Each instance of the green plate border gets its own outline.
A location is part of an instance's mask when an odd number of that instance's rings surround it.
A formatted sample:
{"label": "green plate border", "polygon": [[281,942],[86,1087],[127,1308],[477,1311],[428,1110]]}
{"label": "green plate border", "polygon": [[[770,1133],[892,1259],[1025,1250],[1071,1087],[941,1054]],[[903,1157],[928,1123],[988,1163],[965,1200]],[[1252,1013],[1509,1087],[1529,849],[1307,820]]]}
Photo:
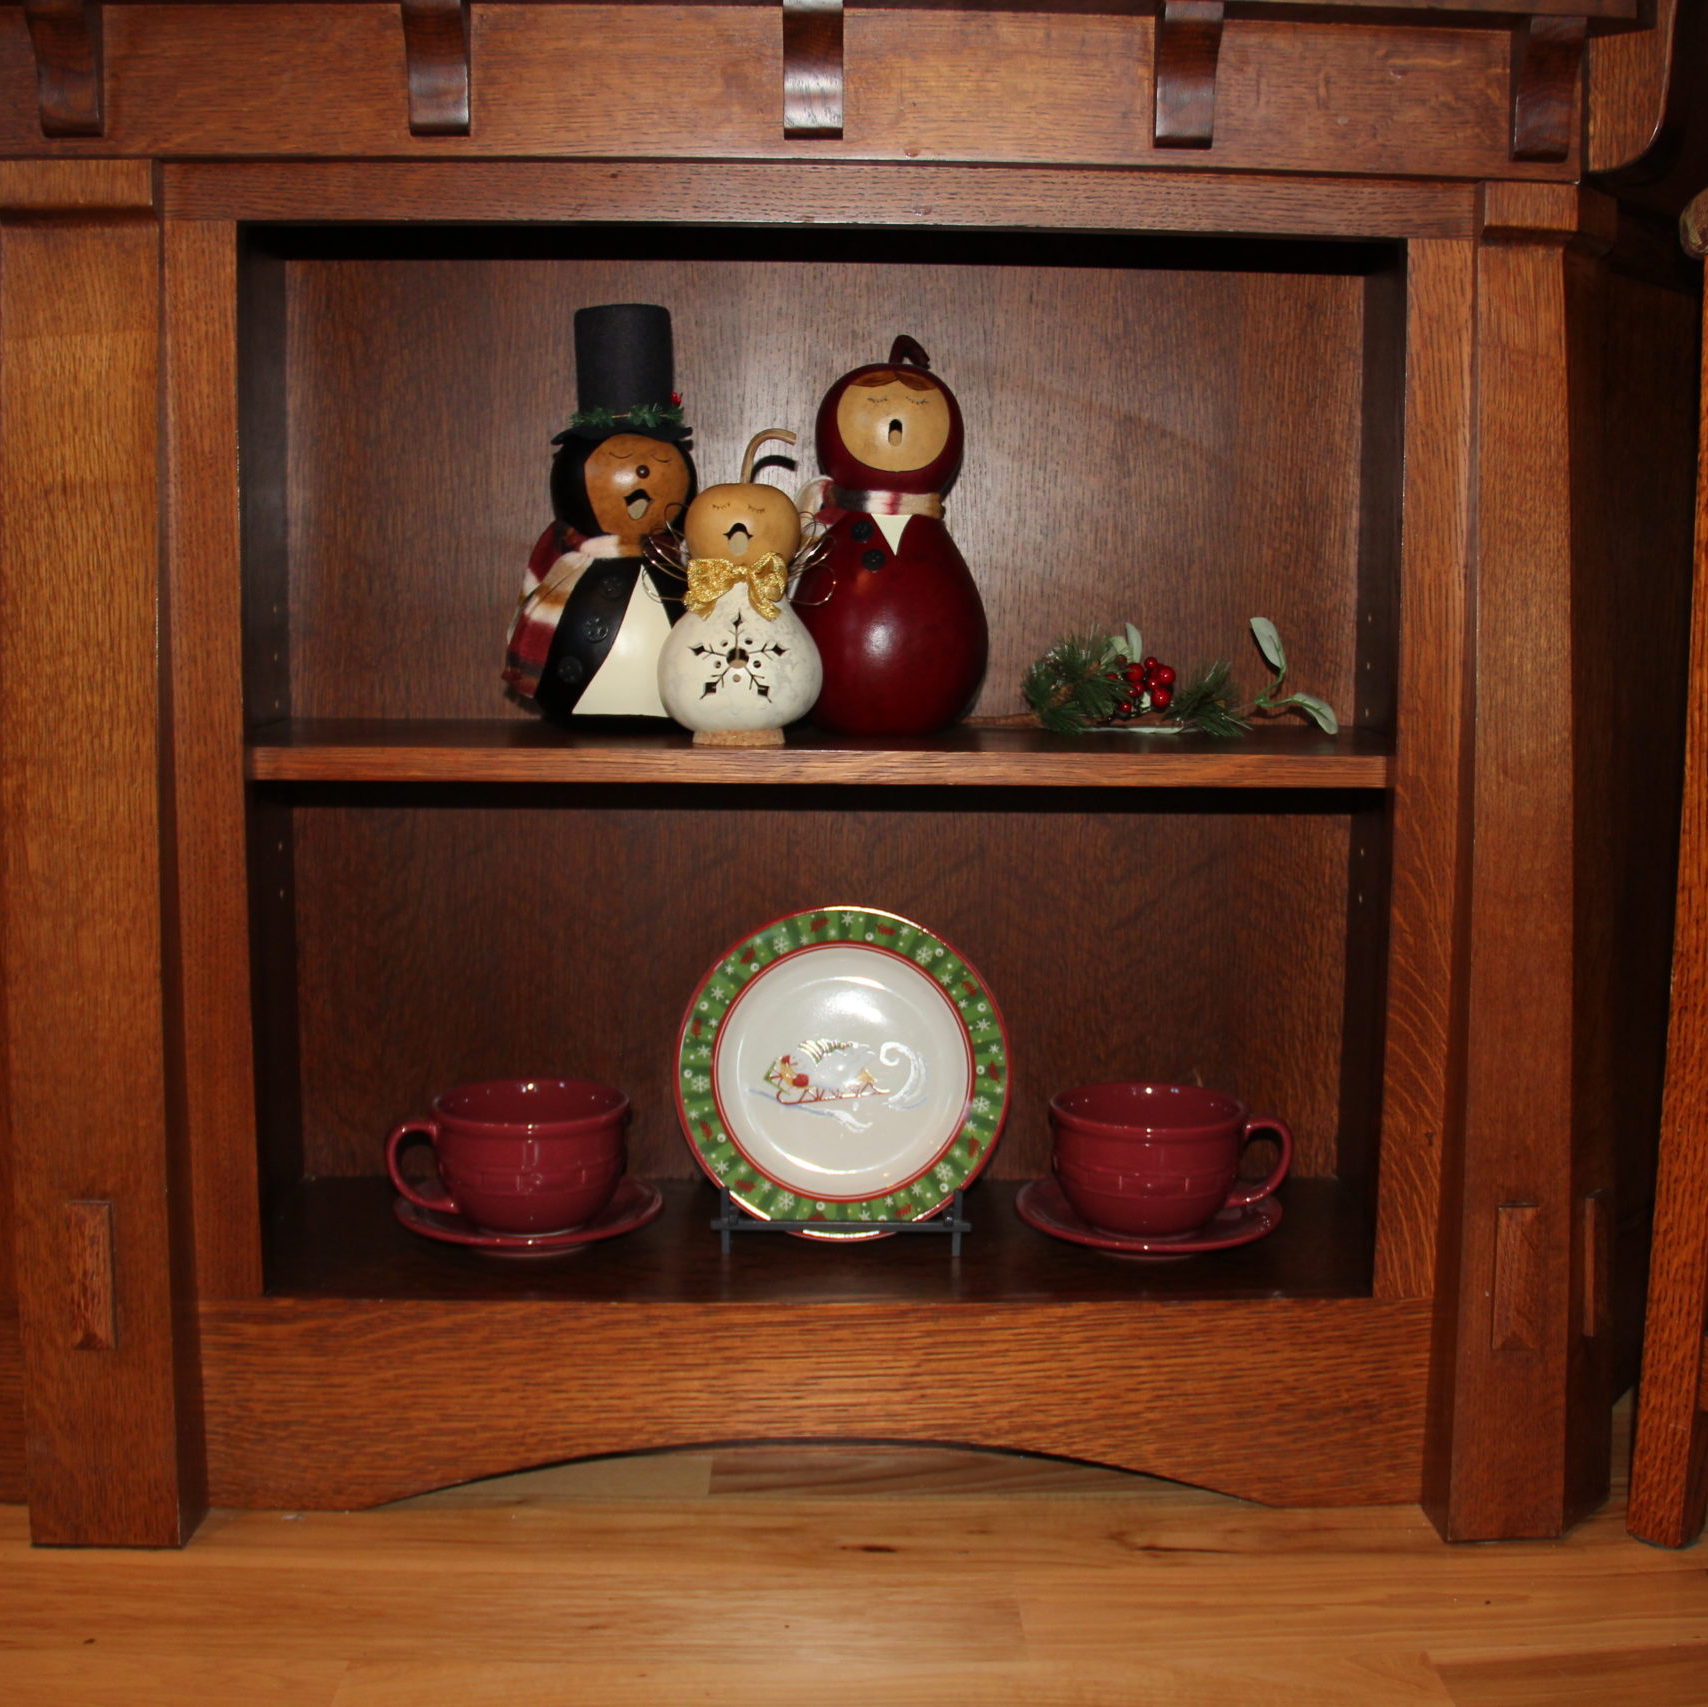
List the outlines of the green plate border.
{"label": "green plate border", "polygon": [[[844,906],[808,909],[780,918],[736,943],[705,978],[689,1003],[678,1038],[675,1092],[683,1131],[700,1165],[747,1212],[761,1219],[825,1222],[828,1226],[926,1219],[944,1207],[985,1165],[1000,1135],[1007,1112],[1011,1081],[1008,1044],[1000,1013],[983,979],[955,949],[924,927],[883,909]],[[765,1178],[744,1158],[724,1128],[713,1092],[711,1068],[717,1034],[735,998],[758,973],[804,947],[842,942],[874,944],[913,961],[939,984],[960,1014],[970,1039],[975,1083],[961,1127],[938,1161],[909,1185],[881,1196],[847,1201],[812,1199]]]}

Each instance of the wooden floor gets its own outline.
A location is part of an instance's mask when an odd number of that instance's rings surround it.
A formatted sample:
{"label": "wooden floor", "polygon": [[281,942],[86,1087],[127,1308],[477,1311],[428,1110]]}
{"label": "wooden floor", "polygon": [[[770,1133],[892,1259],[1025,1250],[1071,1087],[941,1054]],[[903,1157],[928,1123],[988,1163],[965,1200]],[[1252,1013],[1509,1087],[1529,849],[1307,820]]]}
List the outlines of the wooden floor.
{"label": "wooden floor", "polygon": [[1559,1543],[1446,1547],[1415,1509],[1278,1512],[1137,1477],[1002,1455],[911,1450],[770,1448],[604,1461],[475,1484],[362,1514],[218,1513],[181,1554],[31,1550],[21,1509],[0,1506],[0,1701],[11,1707],[557,1707],[840,1707],[840,1703],[1136,1707],[1297,1707],[1301,1704],[1610,1707],[1708,1703],[1708,1547],[1665,1553],[1624,1536],[1621,1491],[1614,1504]]}

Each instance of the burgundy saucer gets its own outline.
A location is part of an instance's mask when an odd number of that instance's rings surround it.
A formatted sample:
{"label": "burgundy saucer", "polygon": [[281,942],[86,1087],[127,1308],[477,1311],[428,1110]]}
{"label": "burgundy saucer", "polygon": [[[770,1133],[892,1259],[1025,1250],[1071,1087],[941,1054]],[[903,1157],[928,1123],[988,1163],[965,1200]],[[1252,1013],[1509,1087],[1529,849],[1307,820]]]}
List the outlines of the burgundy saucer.
{"label": "burgundy saucer", "polygon": [[400,1197],[394,1200],[394,1213],[401,1224],[420,1235],[439,1241],[471,1248],[486,1254],[507,1257],[543,1256],[557,1254],[635,1230],[653,1220],[663,1208],[663,1197],[657,1186],[625,1176],[604,1208],[592,1219],[576,1228],[539,1234],[505,1233],[482,1229],[460,1216],[421,1208]]}
{"label": "burgundy saucer", "polygon": [[1272,1196],[1253,1204],[1223,1209],[1204,1227],[1185,1233],[1166,1235],[1135,1235],[1104,1230],[1086,1222],[1068,1202],[1055,1178],[1050,1176],[1024,1184],[1016,1196],[1015,1207],[1022,1220],[1039,1231],[1075,1243],[1129,1257],[1163,1261],[1240,1246],[1254,1241],[1272,1232],[1282,1219],[1282,1208]]}

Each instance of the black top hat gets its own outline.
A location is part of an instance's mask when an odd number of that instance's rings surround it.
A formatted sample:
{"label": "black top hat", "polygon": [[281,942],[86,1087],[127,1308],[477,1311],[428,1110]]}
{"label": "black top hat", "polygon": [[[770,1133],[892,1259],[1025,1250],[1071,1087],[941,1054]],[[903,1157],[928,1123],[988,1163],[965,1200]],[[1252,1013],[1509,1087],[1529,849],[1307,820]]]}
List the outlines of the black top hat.
{"label": "black top hat", "polygon": [[673,442],[688,438],[681,405],[674,391],[672,326],[669,310],[657,305],[630,303],[589,307],[577,310],[574,321],[578,407],[565,432],[554,437],[553,444],[572,439],[595,442],[625,431]]}

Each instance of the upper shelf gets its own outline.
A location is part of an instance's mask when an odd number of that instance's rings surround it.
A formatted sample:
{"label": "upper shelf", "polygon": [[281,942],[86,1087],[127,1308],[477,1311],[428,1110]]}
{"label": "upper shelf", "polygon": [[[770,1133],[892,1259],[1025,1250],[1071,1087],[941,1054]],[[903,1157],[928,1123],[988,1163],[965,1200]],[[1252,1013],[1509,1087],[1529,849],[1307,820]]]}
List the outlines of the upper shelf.
{"label": "upper shelf", "polygon": [[1238,740],[1123,733],[1064,738],[1039,731],[961,726],[928,738],[852,738],[796,730],[782,748],[749,750],[696,747],[682,730],[620,732],[567,730],[532,720],[294,720],[264,726],[251,736],[247,773],[252,780],[296,782],[619,783],[941,786],[1382,789],[1390,784],[1391,744],[1385,737],[1352,730],[1331,738],[1297,725],[1261,728]]}

